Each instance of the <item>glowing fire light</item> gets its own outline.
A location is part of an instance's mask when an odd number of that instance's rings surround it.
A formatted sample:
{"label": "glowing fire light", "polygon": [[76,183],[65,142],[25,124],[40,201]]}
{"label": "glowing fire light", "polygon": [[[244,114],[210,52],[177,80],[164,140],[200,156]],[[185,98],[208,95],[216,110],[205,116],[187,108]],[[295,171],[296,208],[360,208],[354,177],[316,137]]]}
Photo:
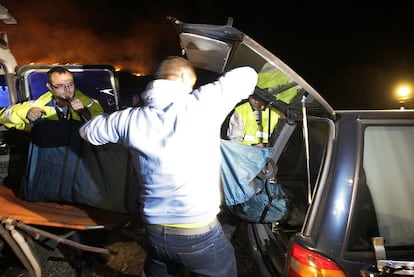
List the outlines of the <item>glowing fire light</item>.
{"label": "glowing fire light", "polygon": [[[63,9],[56,9],[55,2],[51,0],[39,1],[34,5],[27,5],[26,1],[4,0],[3,4],[16,19],[19,24],[13,25],[3,25],[1,30],[7,33],[11,51],[15,55],[18,65],[33,64],[105,64],[116,66],[118,71],[137,72],[133,74],[144,75],[151,74],[155,67],[165,56],[176,55],[180,53],[177,35],[172,25],[163,18],[156,19],[150,17],[133,17],[124,20],[129,25],[118,25],[112,9],[101,9],[97,11],[96,7],[85,2],[79,1],[66,1]],[[107,24],[102,24],[102,19],[107,19]],[[114,22],[110,22],[112,17]]]}

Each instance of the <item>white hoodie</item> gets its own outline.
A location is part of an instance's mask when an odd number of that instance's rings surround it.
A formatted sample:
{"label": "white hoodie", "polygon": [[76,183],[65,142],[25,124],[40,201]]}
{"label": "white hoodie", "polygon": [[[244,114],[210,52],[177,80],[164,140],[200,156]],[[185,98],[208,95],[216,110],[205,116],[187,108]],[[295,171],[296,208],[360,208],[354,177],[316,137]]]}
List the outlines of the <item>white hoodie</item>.
{"label": "white hoodie", "polygon": [[146,90],[142,95],[143,106],[119,111],[98,116],[84,124],[80,130],[80,136],[94,145],[110,143],[121,143],[130,149],[134,165],[140,184],[139,202],[145,222],[152,224],[187,224],[205,222],[212,219],[218,214],[221,201],[220,176],[220,128],[225,117],[238,102],[252,94],[257,81],[257,73],[251,67],[240,67],[230,71],[216,81],[202,86],[192,92],[178,82],[160,79],[149,83]]}

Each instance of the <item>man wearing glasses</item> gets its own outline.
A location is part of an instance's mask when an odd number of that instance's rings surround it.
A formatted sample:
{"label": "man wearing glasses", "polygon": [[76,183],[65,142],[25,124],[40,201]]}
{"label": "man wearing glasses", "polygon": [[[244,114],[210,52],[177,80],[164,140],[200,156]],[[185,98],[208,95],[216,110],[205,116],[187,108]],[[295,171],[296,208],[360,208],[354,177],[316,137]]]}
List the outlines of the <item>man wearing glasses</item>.
{"label": "man wearing glasses", "polygon": [[30,132],[33,123],[39,119],[62,120],[67,120],[71,119],[79,121],[86,121],[99,114],[103,113],[103,109],[97,100],[91,98],[75,88],[74,78],[72,73],[64,67],[57,66],[50,69],[47,73],[48,81],[46,85],[49,90],[45,93],[35,100],[31,100],[10,106],[0,111],[0,121],[5,127]]}

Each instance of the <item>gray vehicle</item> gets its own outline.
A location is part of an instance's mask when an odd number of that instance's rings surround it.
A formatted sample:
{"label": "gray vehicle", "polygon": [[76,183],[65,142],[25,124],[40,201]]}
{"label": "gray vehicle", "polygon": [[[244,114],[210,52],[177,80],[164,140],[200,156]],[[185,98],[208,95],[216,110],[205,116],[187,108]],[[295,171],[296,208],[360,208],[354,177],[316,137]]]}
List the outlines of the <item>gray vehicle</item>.
{"label": "gray vehicle", "polygon": [[259,72],[269,67],[286,75],[298,94],[289,104],[279,100],[277,96],[285,91],[281,85],[278,89],[267,87],[261,95],[268,103],[282,112],[283,118],[275,132],[273,146],[274,151],[273,162],[277,165],[269,175],[288,192],[289,209],[282,219],[272,222],[251,221],[248,230],[251,251],[259,276],[386,276],[414,275],[414,183],[414,111],[409,109],[393,110],[335,110],[304,80],[278,58],[247,35],[232,26],[232,20],[226,25],[190,24],[171,18],[179,33],[183,50],[189,60],[197,67],[220,74],[232,68],[243,65],[251,65]]}

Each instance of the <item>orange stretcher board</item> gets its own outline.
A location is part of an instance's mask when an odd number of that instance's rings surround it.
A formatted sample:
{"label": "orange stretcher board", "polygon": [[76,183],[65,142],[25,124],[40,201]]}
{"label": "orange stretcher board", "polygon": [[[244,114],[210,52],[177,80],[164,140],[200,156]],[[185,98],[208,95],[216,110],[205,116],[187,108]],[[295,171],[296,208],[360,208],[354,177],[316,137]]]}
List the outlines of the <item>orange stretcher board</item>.
{"label": "orange stretcher board", "polygon": [[3,185],[0,185],[0,220],[6,218],[11,218],[26,224],[31,224],[45,226],[65,228],[80,230],[99,229],[122,225],[132,220],[137,219],[137,215],[118,213],[95,208],[71,204],[62,204],[51,202],[29,202],[17,197],[11,189]]}

